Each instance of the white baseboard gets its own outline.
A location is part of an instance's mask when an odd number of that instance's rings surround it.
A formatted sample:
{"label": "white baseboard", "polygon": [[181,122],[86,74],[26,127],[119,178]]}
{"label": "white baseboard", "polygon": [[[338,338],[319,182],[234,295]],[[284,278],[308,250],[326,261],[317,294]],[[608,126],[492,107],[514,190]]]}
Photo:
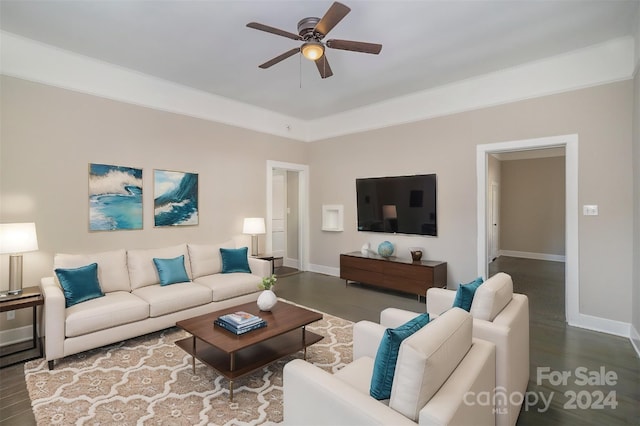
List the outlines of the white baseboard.
{"label": "white baseboard", "polygon": [[335,267],[330,267],[322,265],[313,264],[309,264],[309,271],[337,277],[341,276],[340,275],[340,269]]}
{"label": "white baseboard", "polygon": [[638,331],[631,323],[630,328],[630,337],[629,335],[632,344],[639,358],[640,358],[640,335]]}
{"label": "white baseboard", "polygon": [[283,262],[283,266],[289,267],[292,268],[299,269],[299,263],[298,259],[288,258],[284,258]]}
{"label": "white baseboard", "polygon": [[564,255],[560,255],[540,253],[527,252],[508,250],[499,250],[498,255],[501,256],[506,256],[524,258],[540,260],[554,261],[561,262],[565,262],[566,259]]}
{"label": "white baseboard", "polygon": [[576,321],[568,321],[569,325],[594,331],[606,333],[623,337],[630,338],[630,334],[631,324],[623,322],[579,313]]}
{"label": "white baseboard", "polygon": [[32,325],[27,325],[29,326],[25,326],[7,330],[0,331],[0,347],[7,346],[27,341],[32,340],[33,336],[33,329]]}

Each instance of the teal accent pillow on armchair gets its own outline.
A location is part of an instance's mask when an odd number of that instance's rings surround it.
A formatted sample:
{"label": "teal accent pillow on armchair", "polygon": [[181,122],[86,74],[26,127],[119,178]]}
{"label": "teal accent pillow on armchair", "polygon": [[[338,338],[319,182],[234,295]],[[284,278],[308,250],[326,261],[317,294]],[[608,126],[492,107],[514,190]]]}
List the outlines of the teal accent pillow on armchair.
{"label": "teal accent pillow on armchair", "polygon": [[370,395],[377,400],[389,399],[391,395],[391,389],[395,372],[397,360],[401,343],[428,323],[430,319],[428,313],[424,313],[394,329],[386,329],[378,349],[376,356],[371,380]]}
{"label": "teal accent pillow on armchair", "polygon": [[168,259],[152,258],[158,272],[161,286],[190,281],[184,265],[184,255],[181,255],[175,258]]}
{"label": "teal accent pillow on armchair", "polygon": [[54,270],[62,287],[65,300],[65,307],[67,308],[76,304],[104,296],[99,283],[97,271],[99,266],[95,263],[77,268],[64,269],[60,267]]}
{"label": "teal accent pillow on armchair", "polygon": [[243,248],[234,249],[220,248],[220,251],[222,259],[222,273],[231,273],[238,272],[251,273],[251,271],[248,262],[248,247],[241,247]]}
{"label": "teal accent pillow on armchair", "polygon": [[484,282],[482,277],[478,277],[473,281],[469,283],[465,284],[459,284],[456,294],[454,302],[452,307],[458,307],[463,309],[469,312],[470,310],[475,293],[478,287]]}

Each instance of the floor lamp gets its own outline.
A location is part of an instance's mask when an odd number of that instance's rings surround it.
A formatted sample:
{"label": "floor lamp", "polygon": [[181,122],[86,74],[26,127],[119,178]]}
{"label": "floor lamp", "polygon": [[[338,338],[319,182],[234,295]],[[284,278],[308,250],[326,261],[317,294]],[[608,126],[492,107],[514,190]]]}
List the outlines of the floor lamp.
{"label": "floor lamp", "polygon": [[0,225],[0,254],[10,254],[9,275],[9,288],[8,295],[17,295],[22,293],[22,280],[23,262],[22,253],[38,250],[38,246],[35,223],[6,223]]}
{"label": "floor lamp", "polygon": [[258,234],[266,234],[265,222],[264,218],[245,218],[243,226],[243,233],[251,235],[252,239],[251,250],[251,256],[258,256]]}

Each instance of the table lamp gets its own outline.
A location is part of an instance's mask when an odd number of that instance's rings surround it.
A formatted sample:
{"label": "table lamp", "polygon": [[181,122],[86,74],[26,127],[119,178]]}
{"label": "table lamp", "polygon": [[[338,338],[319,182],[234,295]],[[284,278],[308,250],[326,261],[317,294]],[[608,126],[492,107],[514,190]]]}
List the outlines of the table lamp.
{"label": "table lamp", "polygon": [[38,246],[35,223],[5,223],[0,225],[0,254],[10,254],[9,275],[9,295],[17,295],[22,293],[22,253],[38,250]]}
{"label": "table lamp", "polygon": [[243,228],[243,234],[248,234],[252,236],[251,253],[252,256],[258,256],[258,234],[266,234],[265,222],[264,218],[245,218]]}

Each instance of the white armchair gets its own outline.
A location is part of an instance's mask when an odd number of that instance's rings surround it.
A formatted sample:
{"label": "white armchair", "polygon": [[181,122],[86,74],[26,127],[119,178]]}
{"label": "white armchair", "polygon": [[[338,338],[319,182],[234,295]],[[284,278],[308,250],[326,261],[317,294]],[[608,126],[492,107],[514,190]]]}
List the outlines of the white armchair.
{"label": "white armchair", "polygon": [[[522,405],[513,402],[521,401],[525,394],[529,379],[529,312],[527,295],[513,294],[513,284],[510,276],[504,273],[498,273],[490,278],[478,288],[475,294],[470,311],[473,318],[473,337],[491,342],[496,345],[496,425],[501,426],[515,426]],[[432,319],[437,317],[452,307],[456,294],[455,290],[432,288],[427,291],[426,300],[427,311]],[[419,315],[416,313],[393,308],[382,311],[380,323],[386,327],[394,328]],[[356,339],[355,335],[375,333],[372,329],[365,324],[358,323],[354,327],[354,359],[370,352],[371,348],[366,345],[367,339]]]}
{"label": "white armchair", "polygon": [[359,338],[367,339],[357,343],[358,347],[376,349],[367,355],[362,355],[333,375],[303,360],[294,360],[284,366],[284,424],[289,425],[444,425],[495,425],[494,405],[479,404],[473,396],[481,392],[492,392],[495,387],[495,344],[478,339],[472,339],[472,319],[469,313],[457,308],[444,313],[437,321],[429,323],[401,343],[389,400],[379,401],[370,396],[369,392],[376,352],[385,327],[369,322],[361,322],[371,333],[354,334],[354,346]]}

